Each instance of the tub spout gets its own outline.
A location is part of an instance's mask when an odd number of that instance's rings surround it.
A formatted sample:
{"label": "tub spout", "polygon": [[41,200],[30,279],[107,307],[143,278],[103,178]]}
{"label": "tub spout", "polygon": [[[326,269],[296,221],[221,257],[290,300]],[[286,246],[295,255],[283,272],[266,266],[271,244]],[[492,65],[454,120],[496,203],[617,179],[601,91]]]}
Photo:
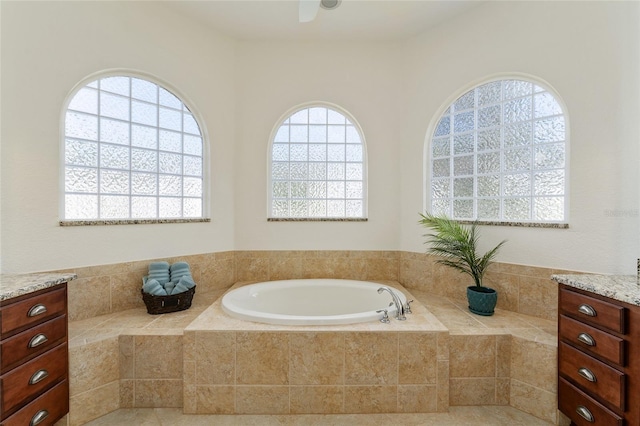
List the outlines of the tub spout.
{"label": "tub spout", "polygon": [[383,291],[387,291],[391,296],[393,300],[393,304],[395,304],[396,310],[396,314],[395,318],[398,320],[406,320],[404,304],[401,301],[397,294],[387,286],[381,286],[377,291],[380,295]]}

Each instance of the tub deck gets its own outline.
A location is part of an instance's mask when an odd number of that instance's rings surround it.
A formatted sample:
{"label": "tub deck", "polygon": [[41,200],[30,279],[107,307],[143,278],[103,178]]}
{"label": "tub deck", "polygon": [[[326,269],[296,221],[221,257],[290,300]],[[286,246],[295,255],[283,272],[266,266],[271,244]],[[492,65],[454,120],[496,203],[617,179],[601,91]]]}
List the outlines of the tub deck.
{"label": "tub deck", "polygon": [[[378,331],[396,331],[396,347],[403,349],[395,353],[421,354],[412,341],[402,338],[416,325],[409,315],[409,321],[341,326],[282,327],[263,324],[250,324],[225,316],[213,316],[213,325],[202,326],[201,321],[210,316],[224,290],[197,294],[192,307],[186,311],[154,316],[147,314],[143,307],[69,323],[70,343],[71,401],[69,425],[80,425],[119,408],[150,407],[183,409],[195,400],[186,387],[200,371],[194,368],[194,353],[187,350],[190,338],[202,334],[226,332],[243,333],[259,330],[291,336],[305,337],[314,332],[341,332],[366,338],[379,335]],[[446,402],[450,406],[479,405],[509,405],[553,424],[559,422],[555,391],[556,322],[498,309],[493,317],[482,317],[469,313],[464,302],[450,299],[411,289],[405,292],[408,297],[416,299],[414,312],[423,317],[436,334],[442,333],[441,346],[447,341],[447,360],[441,357],[442,366],[446,365],[449,389]],[[202,403],[213,400],[215,387],[223,391],[226,384],[210,385],[200,397]],[[367,385],[343,385],[344,389],[357,390]],[[434,407],[428,402],[416,404],[428,411]],[[399,385],[406,377],[389,386],[415,386],[411,384]],[[386,354],[386,345],[373,345]],[[373,413],[377,409],[386,409],[384,404],[371,408]],[[426,312],[419,312],[417,301],[421,303]],[[229,387],[222,395],[234,395]],[[302,388],[292,385],[294,395]],[[417,384],[426,390],[431,384]],[[239,385],[259,388],[265,385]],[[198,347],[197,351],[207,351],[207,347]],[[353,326],[364,328],[354,333]],[[293,413],[290,402],[286,412]],[[397,283],[383,282],[397,288]],[[372,386],[386,387],[387,383]],[[370,365],[370,358],[363,366]]]}

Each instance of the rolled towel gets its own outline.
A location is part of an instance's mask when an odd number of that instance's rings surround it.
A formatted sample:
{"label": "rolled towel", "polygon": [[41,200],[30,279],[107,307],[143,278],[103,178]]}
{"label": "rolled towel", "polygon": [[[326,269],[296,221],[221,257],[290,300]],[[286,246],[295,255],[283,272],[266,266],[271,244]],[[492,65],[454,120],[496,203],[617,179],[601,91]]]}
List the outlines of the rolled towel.
{"label": "rolled towel", "polygon": [[147,279],[143,286],[143,291],[146,293],[154,295],[165,295],[169,294],[166,291],[158,281],[154,279]]}
{"label": "rolled towel", "polygon": [[161,261],[159,262],[151,262],[149,266],[149,271],[168,271],[170,267],[168,262]]}
{"label": "rolled towel", "polygon": [[170,281],[164,284],[164,289],[165,289],[167,294],[172,294],[172,292],[175,286],[176,286],[176,282],[172,281]]}
{"label": "rolled towel", "polygon": [[181,280],[180,282],[178,282],[171,293],[171,295],[177,294],[185,292],[189,290],[183,283]]}
{"label": "rolled towel", "polygon": [[186,262],[176,262],[170,266],[170,268],[173,272],[174,268],[176,270],[184,269],[188,270],[190,267],[188,263]]}
{"label": "rolled towel", "polygon": [[195,282],[191,276],[187,276],[180,278],[181,279],[177,282],[187,288],[185,289],[190,289],[196,286]]}

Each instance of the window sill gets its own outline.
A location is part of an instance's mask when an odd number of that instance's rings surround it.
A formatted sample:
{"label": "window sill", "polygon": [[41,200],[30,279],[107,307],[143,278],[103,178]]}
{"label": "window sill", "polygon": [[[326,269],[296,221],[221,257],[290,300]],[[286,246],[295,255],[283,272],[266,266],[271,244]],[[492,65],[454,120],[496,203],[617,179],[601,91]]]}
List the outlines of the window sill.
{"label": "window sill", "polygon": [[479,221],[461,220],[456,221],[462,224],[468,224],[466,225],[474,224],[490,226],[524,227],[541,228],[566,229],[570,228],[568,223],[548,223],[526,222],[511,222],[489,221]]}
{"label": "window sill", "polygon": [[277,217],[279,218],[267,218],[267,222],[364,222],[368,221],[368,218],[289,218],[281,217],[283,218]]}
{"label": "window sill", "polygon": [[74,226],[92,226],[115,225],[154,224],[177,223],[194,223],[211,222],[211,218],[182,218],[178,219],[134,219],[112,220],[63,220],[58,222],[61,227]]}

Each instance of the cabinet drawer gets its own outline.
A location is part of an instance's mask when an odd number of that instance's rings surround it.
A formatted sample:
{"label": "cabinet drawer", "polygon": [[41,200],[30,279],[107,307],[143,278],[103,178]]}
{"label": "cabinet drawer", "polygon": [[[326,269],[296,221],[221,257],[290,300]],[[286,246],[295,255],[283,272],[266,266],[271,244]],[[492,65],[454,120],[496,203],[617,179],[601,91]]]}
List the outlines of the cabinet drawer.
{"label": "cabinet drawer", "polygon": [[595,425],[602,426],[622,426],[624,421],[623,418],[608,409],[569,383],[564,378],[559,378],[558,385],[558,395],[559,409],[572,420],[575,425],[580,426],[591,426]]}
{"label": "cabinet drawer", "polygon": [[561,342],[559,346],[559,370],[560,374],[570,379],[582,388],[593,395],[597,395],[603,400],[624,411],[625,409],[625,388],[626,378],[625,374],[566,344]]}
{"label": "cabinet drawer", "polygon": [[573,316],[583,321],[606,328],[615,332],[625,334],[625,308],[620,306],[565,289],[560,289],[560,309]]}
{"label": "cabinet drawer", "polygon": [[30,403],[2,422],[2,426],[17,426],[34,425],[47,426],[52,425],[66,414],[69,410],[69,390],[68,381],[65,380]]}
{"label": "cabinet drawer", "polygon": [[0,366],[2,375],[17,364],[31,359],[43,353],[66,340],[67,330],[66,315],[58,317],[34,327],[5,340],[0,343]]}
{"label": "cabinet drawer", "polygon": [[20,404],[32,399],[43,391],[49,388],[56,383],[66,378],[68,370],[67,355],[67,345],[65,343],[45,353],[23,365],[12,370],[0,379],[0,405],[3,418],[4,417],[15,410]]}
{"label": "cabinet drawer", "polygon": [[47,292],[13,304],[6,306],[1,309],[0,320],[0,334],[5,337],[9,335],[13,332],[45,321],[55,316],[64,314],[66,307],[66,286],[56,290]]}
{"label": "cabinet drawer", "polygon": [[584,350],[597,355],[621,366],[625,365],[624,354],[624,348],[625,344],[624,340],[615,336],[560,314],[559,321],[559,335],[560,339],[568,341]]}

